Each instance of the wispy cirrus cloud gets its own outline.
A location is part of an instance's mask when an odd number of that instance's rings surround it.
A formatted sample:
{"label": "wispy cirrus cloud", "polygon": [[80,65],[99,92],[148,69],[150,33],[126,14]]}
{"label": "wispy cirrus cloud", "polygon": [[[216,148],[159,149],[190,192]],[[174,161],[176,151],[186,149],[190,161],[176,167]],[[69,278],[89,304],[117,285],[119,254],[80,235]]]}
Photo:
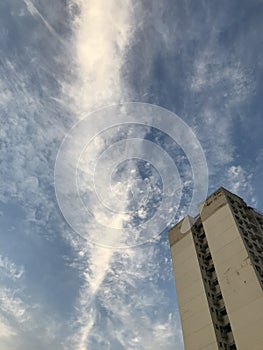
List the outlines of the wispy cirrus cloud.
{"label": "wispy cirrus cloud", "polygon": [[[168,0],[159,4],[144,2],[142,6],[144,17],[143,26],[144,30],[142,35],[139,30],[130,50],[131,57],[142,50],[146,53],[143,60],[140,55],[136,62],[146,74],[140,76],[132,66],[126,65],[130,82],[137,97],[149,102],[158,103],[173,110],[193,127],[202,145],[207,157],[212,186],[211,190],[227,182],[227,169],[234,164],[242,167],[249,172],[250,164],[247,169],[239,149],[238,131],[242,122],[243,134],[245,138],[245,128],[252,120],[258,125],[259,121],[257,116],[250,112],[257,104],[260,78],[256,72],[261,72],[261,66],[257,41],[261,26],[260,21],[256,13],[261,6],[256,2],[251,3],[246,12],[247,31],[243,25],[243,10],[244,2],[238,9],[235,4],[224,1],[219,7],[203,2],[198,3],[178,1],[175,5]],[[245,49],[246,43],[250,43],[250,49]],[[255,20],[259,24],[255,31]],[[248,177],[246,182],[251,182],[252,178]],[[261,110],[258,105],[257,114]]]}
{"label": "wispy cirrus cloud", "polygon": [[[114,348],[119,349],[148,349],[153,348],[153,344],[162,349],[172,349],[176,344],[180,349],[182,345],[182,337],[178,318],[168,305],[168,297],[161,289],[162,279],[167,284],[169,280],[168,276],[171,271],[168,262],[167,272],[163,275],[164,264],[163,257],[159,256],[160,252],[157,246],[148,244],[144,247],[113,252],[110,257],[110,261],[106,261],[109,249],[94,248],[95,252],[100,253],[96,262],[99,266],[95,270],[92,264],[92,257],[88,248],[86,256],[83,251],[80,255],[84,257],[83,268],[88,260],[87,269],[83,275],[84,281],[79,300],[77,305],[76,322],[79,326],[68,339],[67,344],[69,350],[73,347],[81,350],[98,346],[102,349]],[[92,280],[97,282],[97,289],[91,293]],[[98,273],[97,277],[92,277],[94,272]],[[103,280],[99,279],[103,273]]]}
{"label": "wispy cirrus cloud", "polygon": [[[165,349],[183,348],[168,248],[166,239],[159,237],[156,244],[151,244],[135,249],[122,250],[101,248],[86,241],[67,227],[58,211],[53,186],[53,173],[56,155],[61,139],[74,123],[85,117],[96,108],[130,99],[160,104],[175,111],[194,128],[207,154],[211,178],[211,188],[224,185],[240,194],[253,193],[251,171],[238,159],[238,142],[233,138],[240,113],[246,122],[243,106],[250,106],[256,86],[255,72],[251,67],[251,58],[242,47],[246,47],[242,38],[248,38],[252,46],[256,34],[250,25],[239,27],[235,6],[226,1],[219,7],[204,2],[198,7],[194,1],[130,2],[73,0],[66,2],[27,0],[23,2],[14,0],[2,7],[8,12],[3,18],[6,29],[1,32],[4,51],[0,68],[1,78],[0,107],[3,118],[0,134],[3,139],[1,158],[1,175],[4,180],[0,189],[0,200],[6,204],[14,200],[22,209],[24,219],[14,223],[19,235],[10,230],[10,241],[4,231],[3,248],[28,263],[24,267],[3,254],[0,263],[5,281],[1,290],[5,313],[1,318],[1,346],[7,349],[96,349]],[[112,190],[124,200],[121,209],[125,210],[136,181],[128,175],[128,168],[125,185],[116,183]],[[97,137],[90,152],[97,155],[114,139]],[[110,219],[90,200],[95,220],[111,223]],[[191,188],[189,165],[180,169],[186,187]],[[123,225],[130,215],[114,215],[114,224]],[[146,203],[139,213],[144,218],[151,209]],[[97,119],[91,119],[89,128],[96,131]],[[146,127],[137,136],[144,137],[150,132]],[[87,230],[94,230],[92,219],[87,224]],[[109,190],[103,183],[98,183],[104,192]],[[106,230],[94,233],[102,236],[110,232]],[[84,175],[90,176],[89,169],[84,165]],[[231,40],[231,34],[241,34]],[[20,235],[21,221],[25,224]],[[252,4],[246,12],[250,15]],[[187,214],[182,207],[181,214]],[[262,157],[258,156],[258,165]]]}
{"label": "wispy cirrus cloud", "polygon": [[11,288],[12,283],[16,283],[16,289],[18,284],[22,285],[21,284],[21,280],[24,274],[24,269],[22,266],[18,266],[11,260],[6,256],[0,255],[0,279],[1,283],[0,288],[0,298],[1,302],[0,321],[0,342],[2,338],[3,339],[9,338],[17,334],[17,323],[20,324],[24,323],[27,320],[26,313],[27,306],[21,299],[19,296],[21,289],[20,288],[15,290]]}
{"label": "wispy cirrus cloud", "polygon": [[113,103],[117,103],[125,99],[125,83],[121,76],[121,68],[125,60],[125,53],[134,32],[135,19],[133,16],[133,5],[130,0],[123,1],[121,5],[115,1],[111,0],[106,3],[103,0],[87,2],[83,0],[72,0],[68,3],[74,13],[78,9],[72,23],[73,35],[72,48],[74,51],[74,58],[75,80],[63,84],[63,92],[71,98],[73,111],[74,115],[85,116],[97,108]]}
{"label": "wispy cirrus cloud", "polygon": [[[1,306],[0,315],[0,343],[3,348],[7,350],[15,348],[21,350],[32,348],[37,344],[41,350],[47,348],[54,349],[59,348],[62,339],[56,339],[61,330],[61,324],[54,321],[54,315],[50,314],[41,302],[39,297],[31,294],[31,290],[26,277],[26,271],[24,266],[18,265],[7,256],[0,256],[0,302]],[[42,338],[44,334],[44,339]]]}
{"label": "wispy cirrus cloud", "polygon": [[0,261],[1,277],[6,277],[11,279],[14,281],[19,280],[23,275],[24,274],[24,270],[23,266],[18,266],[12,261],[7,257],[5,256],[0,255]]}
{"label": "wispy cirrus cloud", "polygon": [[[160,348],[166,349],[173,344],[175,337],[172,329],[180,327],[168,311],[164,311],[156,306],[161,300],[160,286],[156,281],[151,283],[156,292],[152,294],[138,293],[147,279],[151,280],[153,274],[160,273],[161,266],[152,262],[159,249],[151,247],[151,251],[145,255],[144,251],[131,250],[120,252],[116,249],[106,249],[80,240],[72,235],[68,235],[69,242],[79,253],[79,257],[75,263],[78,267],[82,282],[78,299],[75,304],[76,314],[72,316],[71,325],[72,331],[65,343],[66,348],[82,350],[89,348],[127,348],[142,349],[149,348],[154,337]],[[72,1],[71,5],[77,6],[78,12],[73,21],[75,58],[74,63],[75,77],[72,81],[63,83],[63,93],[73,102],[70,106],[72,112],[79,118],[84,117],[95,108],[112,102],[116,103],[125,100],[125,91],[129,90],[122,68],[126,57],[126,52],[134,31],[133,5],[127,1],[120,5],[113,1],[108,2],[105,10],[105,2],[92,2]],[[89,201],[90,208],[95,215],[95,219],[106,223],[105,235],[111,234],[107,227],[111,225],[108,219],[100,209],[96,209],[95,201]],[[96,154],[101,154],[107,140],[103,140],[94,143],[87,158],[92,160]],[[123,199],[129,195],[129,188],[134,187],[132,176],[120,194]],[[122,226],[124,220],[129,219],[125,215],[116,213],[112,220]],[[84,175],[89,176],[89,168],[85,169],[85,163],[81,169]],[[95,230],[91,220],[87,225],[87,230]],[[139,133],[142,138],[149,132],[147,128]],[[123,200],[122,212],[127,209],[127,200]],[[158,319],[152,324],[154,309],[158,310],[155,317]],[[96,120],[91,120],[91,130],[96,124]],[[155,270],[146,269],[147,264],[151,265]],[[167,301],[163,296],[162,303],[166,305]],[[103,187],[102,193],[110,189]],[[181,336],[178,332],[178,343]],[[113,152],[110,157],[115,157]],[[102,232],[96,233],[101,236]]]}
{"label": "wispy cirrus cloud", "polygon": [[256,203],[255,195],[253,190],[252,181],[253,173],[249,173],[239,165],[234,167],[234,165],[229,167],[227,171],[227,178],[226,187],[228,187],[230,191],[232,191],[237,194],[243,198],[245,198],[255,205]]}

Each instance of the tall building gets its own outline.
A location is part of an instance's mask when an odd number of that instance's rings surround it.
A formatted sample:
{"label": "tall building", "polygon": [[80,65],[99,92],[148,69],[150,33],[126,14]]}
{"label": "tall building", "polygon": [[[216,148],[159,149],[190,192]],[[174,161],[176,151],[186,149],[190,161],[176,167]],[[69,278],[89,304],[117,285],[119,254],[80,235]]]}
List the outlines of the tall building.
{"label": "tall building", "polygon": [[222,187],[210,196],[206,200],[199,208],[200,215],[194,218],[188,216],[169,231],[169,237],[177,294],[185,347],[186,350],[213,350],[218,349],[263,350],[263,215],[247,205],[242,199]]}

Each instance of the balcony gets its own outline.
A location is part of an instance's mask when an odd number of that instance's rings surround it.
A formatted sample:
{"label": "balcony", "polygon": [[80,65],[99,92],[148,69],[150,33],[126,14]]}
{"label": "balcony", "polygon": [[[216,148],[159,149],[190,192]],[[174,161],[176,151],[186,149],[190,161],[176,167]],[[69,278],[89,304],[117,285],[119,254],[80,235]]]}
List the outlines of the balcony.
{"label": "balcony", "polygon": [[223,339],[227,339],[228,337],[228,333],[226,329],[222,329],[221,334],[221,335]]}
{"label": "balcony", "polygon": [[224,322],[224,316],[223,315],[219,313],[217,316],[218,321],[222,322],[220,323]]}
{"label": "balcony", "polygon": [[200,248],[200,251],[205,254],[206,254],[207,248],[207,246],[202,246],[202,248]]}
{"label": "balcony", "polygon": [[218,299],[214,299],[213,302],[214,305],[218,307],[220,306],[220,301]]}
{"label": "balcony", "polygon": [[206,270],[206,274],[208,277],[212,277],[212,273],[214,273],[210,270]]}
{"label": "balcony", "polygon": [[247,246],[250,248],[253,248],[253,244],[251,242],[247,242]]}
{"label": "balcony", "polygon": [[202,233],[198,235],[198,240],[202,243],[205,237],[205,235],[206,234]]}
{"label": "balcony", "polygon": [[[204,257],[206,260],[211,259],[211,252],[210,251],[206,251],[205,255],[204,256]],[[206,249],[207,249],[207,248],[206,247]]]}
{"label": "balcony", "polygon": [[209,285],[211,290],[214,291],[216,291],[216,287],[218,286],[218,281],[216,277],[214,280],[210,281]]}
{"label": "balcony", "polygon": [[213,273],[214,269],[214,265],[212,259],[208,259],[210,260],[204,260],[205,265],[207,266],[207,270],[211,270]]}

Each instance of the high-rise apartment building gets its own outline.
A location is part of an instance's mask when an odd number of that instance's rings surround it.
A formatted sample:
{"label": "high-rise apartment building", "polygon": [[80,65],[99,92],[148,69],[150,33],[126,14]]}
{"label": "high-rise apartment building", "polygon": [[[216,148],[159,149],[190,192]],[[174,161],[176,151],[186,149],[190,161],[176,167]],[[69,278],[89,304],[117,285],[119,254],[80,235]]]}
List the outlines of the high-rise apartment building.
{"label": "high-rise apartment building", "polygon": [[263,350],[263,215],[247,205],[242,199],[222,187],[206,199],[199,209],[200,214],[195,218],[187,217],[181,221],[169,231],[169,238],[179,307],[182,325],[185,348],[187,350],[214,350],[218,349],[239,350]]}

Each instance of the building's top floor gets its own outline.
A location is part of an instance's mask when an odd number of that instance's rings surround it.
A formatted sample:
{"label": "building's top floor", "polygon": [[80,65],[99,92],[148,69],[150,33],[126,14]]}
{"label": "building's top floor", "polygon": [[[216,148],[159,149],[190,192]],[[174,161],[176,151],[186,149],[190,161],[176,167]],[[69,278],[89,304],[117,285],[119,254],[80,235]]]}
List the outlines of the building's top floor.
{"label": "building's top floor", "polygon": [[178,222],[174,227],[169,230],[168,235],[171,246],[191,232],[191,227],[201,220],[202,215],[202,221],[211,216],[215,212],[223,206],[228,204],[233,212],[237,216],[242,215],[242,211],[246,213],[251,221],[256,221],[258,223],[263,225],[263,215],[257,210],[247,205],[243,199],[224,188],[220,186],[220,188],[207,197],[205,201],[199,205],[199,214],[194,218],[190,216],[187,216]]}

